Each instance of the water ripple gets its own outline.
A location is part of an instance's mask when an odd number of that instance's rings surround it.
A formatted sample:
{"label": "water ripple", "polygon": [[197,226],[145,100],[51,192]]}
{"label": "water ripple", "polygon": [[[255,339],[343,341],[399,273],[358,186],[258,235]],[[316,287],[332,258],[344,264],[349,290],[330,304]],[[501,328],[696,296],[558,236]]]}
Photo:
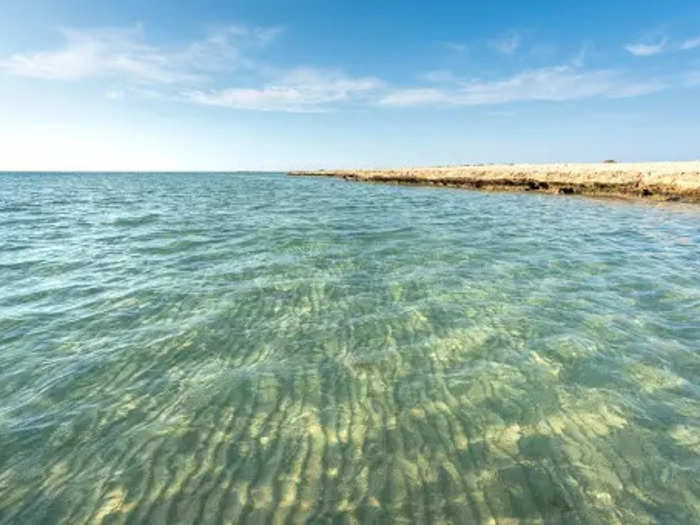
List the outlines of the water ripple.
{"label": "water ripple", "polygon": [[687,523],[700,521],[700,212],[694,207],[638,204],[525,194],[488,194],[448,189],[352,184],[337,180],[291,178],[276,174],[0,174],[0,523],[200,523],[395,522],[506,523],[510,522]]}

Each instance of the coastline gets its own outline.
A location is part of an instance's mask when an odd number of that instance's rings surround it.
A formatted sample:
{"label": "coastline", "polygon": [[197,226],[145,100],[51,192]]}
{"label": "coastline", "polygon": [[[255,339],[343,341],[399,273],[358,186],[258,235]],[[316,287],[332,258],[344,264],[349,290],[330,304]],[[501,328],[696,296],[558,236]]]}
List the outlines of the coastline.
{"label": "coastline", "polygon": [[287,172],[291,176],[321,176],[336,177],[355,181],[444,186],[489,191],[530,191],[554,194],[637,198],[646,200],[700,203],[700,161],[685,161],[683,162],[602,163],[516,164],[480,164],[457,166],[389,169],[337,170],[308,170]]}

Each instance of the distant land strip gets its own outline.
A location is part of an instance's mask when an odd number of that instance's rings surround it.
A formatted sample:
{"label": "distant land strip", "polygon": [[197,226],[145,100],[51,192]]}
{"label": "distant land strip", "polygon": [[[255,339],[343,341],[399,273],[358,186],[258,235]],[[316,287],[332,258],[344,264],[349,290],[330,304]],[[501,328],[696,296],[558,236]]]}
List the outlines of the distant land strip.
{"label": "distant land strip", "polygon": [[644,199],[658,201],[675,201],[700,203],[700,161],[668,162],[618,163],[610,160],[600,163],[519,164],[477,164],[457,166],[394,169],[330,170],[291,171],[290,176],[325,176],[357,181],[454,187],[492,191],[523,191],[570,195],[602,196]]}

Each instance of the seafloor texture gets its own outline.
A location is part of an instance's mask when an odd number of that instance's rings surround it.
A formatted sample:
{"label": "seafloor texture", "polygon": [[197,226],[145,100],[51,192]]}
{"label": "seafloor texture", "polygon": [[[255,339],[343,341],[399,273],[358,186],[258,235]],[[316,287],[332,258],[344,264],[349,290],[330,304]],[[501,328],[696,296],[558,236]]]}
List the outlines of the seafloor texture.
{"label": "seafloor texture", "polygon": [[700,203],[700,161],[618,163],[610,161],[603,163],[515,164],[486,164],[417,168],[349,170],[325,170],[290,172],[291,175],[323,176],[339,177],[348,180],[445,186],[501,191],[529,191],[569,195],[574,194],[635,198],[656,201],[680,201]]}
{"label": "seafloor texture", "polygon": [[700,211],[697,207],[653,206],[527,194],[497,194],[413,187],[345,184],[341,180],[293,178],[276,175],[169,174],[151,175],[0,175],[0,523],[295,523],[304,521],[348,523],[691,523],[700,521]]}

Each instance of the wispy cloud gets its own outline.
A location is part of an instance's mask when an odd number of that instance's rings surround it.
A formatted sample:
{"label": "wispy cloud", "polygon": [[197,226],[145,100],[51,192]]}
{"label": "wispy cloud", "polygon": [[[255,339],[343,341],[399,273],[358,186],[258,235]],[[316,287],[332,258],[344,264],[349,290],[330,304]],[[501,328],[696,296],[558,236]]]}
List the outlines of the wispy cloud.
{"label": "wispy cloud", "polygon": [[105,95],[108,99],[113,100],[120,100],[124,98],[125,97],[125,93],[123,90],[113,89],[112,90],[108,90]]}
{"label": "wispy cloud", "polygon": [[580,68],[584,66],[586,59],[592,48],[592,43],[586,42],[581,46],[576,54],[571,58],[570,63],[574,68]]}
{"label": "wispy cloud", "polygon": [[424,73],[419,77],[424,80],[431,83],[454,83],[459,81],[459,78],[450,70],[441,69],[439,70],[432,70]]}
{"label": "wispy cloud", "polygon": [[666,50],[668,41],[665,37],[659,41],[654,43],[629,43],[624,45],[624,48],[630,53],[636,56],[641,56],[643,57],[656,55]]}
{"label": "wispy cloud", "polygon": [[683,51],[689,51],[700,47],[700,35],[683,41],[673,40],[669,40],[666,36],[657,41],[652,43],[647,42],[639,43],[631,43],[624,45],[624,48],[633,55],[643,57],[656,55],[664,52]]}
{"label": "wispy cloud", "polygon": [[684,84],[687,87],[693,87],[700,86],[700,71],[694,71],[688,73],[685,75]]}
{"label": "wispy cloud", "polygon": [[183,100],[191,103],[243,109],[302,112],[327,110],[329,105],[362,98],[383,84],[376,77],[351,77],[340,72],[306,67],[280,68],[267,65],[254,58],[255,52],[270,44],[280,32],[280,28],[261,28],[233,25],[210,32],[203,38],[175,47],[156,46],[147,43],[142,27],[91,30],[87,31],[63,30],[64,44],[57,49],[15,54],[0,60],[0,70],[11,75],[51,80],[74,81],[89,79],[100,79],[119,84],[109,88],[106,93],[107,99],[120,100],[130,93],[142,97]]}
{"label": "wispy cloud", "polygon": [[451,51],[459,53],[463,53],[468,50],[468,46],[462,42],[450,41],[442,41],[438,43],[442,46],[442,47]]}
{"label": "wispy cloud", "polygon": [[680,49],[683,50],[688,50],[695,49],[700,47],[700,36],[686,40],[680,45]]}
{"label": "wispy cloud", "polygon": [[422,87],[396,90],[383,97],[380,104],[394,106],[434,105],[441,106],[469,106],[528,101],[562,101],[596,97],[620,98],[636,96],[651,93],[663,89],[666,84],[657,80],[639,80],[627,78],[622,74],[607,70],[589,71],[582,71],[570,66],[560,66],[530,70],[501,80],[464,82],[460,87],[450,88]]}
{"label": "wispy cloud", "polygon": [[188,101],[199,104],[251,110],[297,112],[314,112],[325,111],[331,103],[345,102],[366,96],[383,85],[382,81],[373,77],[363,77],[355,78],[347,76],[340,72],[306,68],[291,71],[275,81],[258,88],[252,87],[238,87],[204,91],[200,90],[187,92],[183,95]]}
{"label": "wispy cloud", "polygon": [[[100,87],[107,98],[115,101],[128,97],[165,98],[193,104],[262,111],[299,112],[320,112],[355,104],[393,106],[463,106],[490,105],[529,101],[562,101],[596,97],[618,98],[638,96],[658,91],[672,85],[694,86],[697,82],[697,73],[661,79],[640,78],[620,71],[583,69],[588,44],[563,65],[525,70],[517,74],[492,80],[461,78],[448,70],[432,70],[418,76],[423,84],[412,87],[399,85],[391,86],[379,78],[369,75],[354,76],[341,70],[310,67],[274,67],[259,59],[260,52],[278,37],[280,29],[231,25],[206,33],[204,37],[177,45],[153,45],[146,38],[142,27],[84,30],[62,30],[63,41],[59,48],[13,54],[0,60],[0,70],[6,74],[59,81],[102,80]],[[666,48],[691,49],[700,45],[700,37],[670,46],[665,38],[655,44],[628,44],[628,51],[645,57]],[[490,44],[501,53],[512,54],[520,47],[520,35],[511,33]],[[462,44],[452,42],[456,45],[455,50],[462,50]]]}
{"label": "wispy cloud", "polygon": [[139,26],[128,28],[113,28],[90,30],[65,29],[61,31],[65,42],[59,49],[14,54],[0,61],[0,69],[11,75],[56,80],[79,80],[87,78],[117,78],[134,82],[171,84],[201,80],[207,71],[224,69],[232,70],[246,63],[247,59],[241,50],[255,46],[265,46],[280,32],[279,28],[250,28],[243,26],[230,26],[211,33],[204,38],[190,43],[180,48],[168,48],[148,44],[145,39],[143,29]]}
{"label": "wispy cloud", "polygon": [[521,45],[521,38],[519,34],[514,32],[512,32],[499,38],[493,39],[489,41],[490,46],[499,53],[509,55],[514,53]]}

